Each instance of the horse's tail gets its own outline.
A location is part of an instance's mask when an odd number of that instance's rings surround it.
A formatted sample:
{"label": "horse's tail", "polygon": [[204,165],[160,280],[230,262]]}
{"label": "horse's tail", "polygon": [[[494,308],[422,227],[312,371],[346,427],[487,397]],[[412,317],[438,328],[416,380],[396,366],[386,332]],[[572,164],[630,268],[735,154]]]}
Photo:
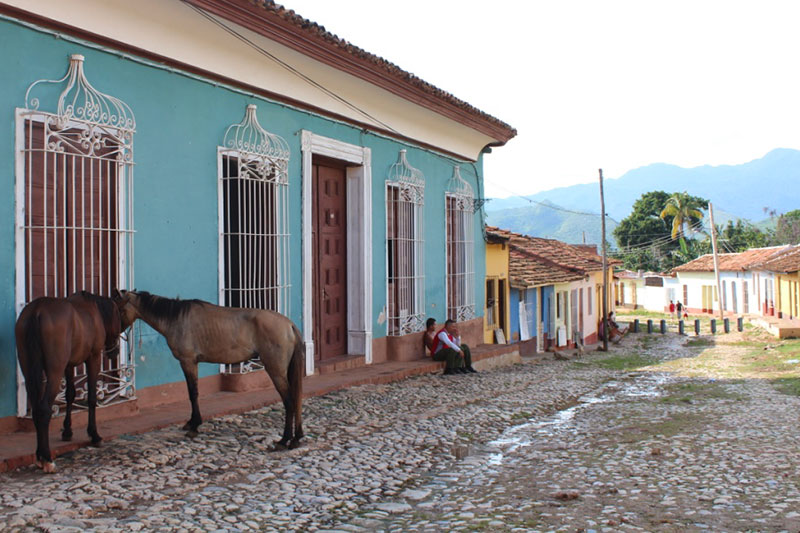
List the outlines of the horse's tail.
{"label": "horse's tail", "polygon": [[302,389],[303,377],[305,366],[305,344],[301,334],[297,327],[292,325],[296,340],[293,353],[290,362],[288,372],[290,394],[292,395],[292,401],[294,406],[295,426],[294,439],[298,440],[303,436],[302,425]]}
{"label": "horse's tail", "polygon": [[21,368],[26,368],[25,383],[31,410],[44,405],[46,410],[47,391],[42,389],[43,379],[45,375],[44,352],[41,342],[41,321],[38,312],[34,311],[26,320],[24,326],[23,347],[26,361],[21,363]]}

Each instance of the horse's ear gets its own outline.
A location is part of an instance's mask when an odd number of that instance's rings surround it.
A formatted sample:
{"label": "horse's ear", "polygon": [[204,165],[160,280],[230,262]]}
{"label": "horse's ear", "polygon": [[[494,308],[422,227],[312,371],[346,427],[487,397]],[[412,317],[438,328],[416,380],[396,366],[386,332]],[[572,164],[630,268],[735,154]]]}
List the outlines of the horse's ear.
{"label": "horse's ear", "polygon": [[120,292],[117,288],[113,288],[112,291],[111,295],[112,299],[116,301],[117,300],[122,298],[122,294]]}

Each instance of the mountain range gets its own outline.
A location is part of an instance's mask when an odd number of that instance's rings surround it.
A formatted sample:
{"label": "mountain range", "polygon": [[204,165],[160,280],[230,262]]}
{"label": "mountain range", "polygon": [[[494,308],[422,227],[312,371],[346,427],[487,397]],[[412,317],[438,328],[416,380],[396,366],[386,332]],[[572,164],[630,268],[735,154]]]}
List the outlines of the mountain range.
{"label": "mountain range", "polygon": [[[800,184],[800,150],[780,148],[771,151],[762,158],[738,165],[703,166],[688,168],[662,163],[656,163],[629,171],[620,177],[604,180],[604,195],[609,218],[607,232],[609,236],[618,222],[629,215],[633,204],[642,194],[652,191],[684,192],[710,200],[714,207],[715,224],[719,225],[731,220],[742,219],[757,221],[768,217],[765,209],[782,213],[800,208],[800,195],[797,191]],[[585,242],[600,243],[599,188],[597,182],[557,188],[522,197],[493,199],[486,204],[487,222],[491,225],[534,236],[553,238],[570,243],[578,243]]]}

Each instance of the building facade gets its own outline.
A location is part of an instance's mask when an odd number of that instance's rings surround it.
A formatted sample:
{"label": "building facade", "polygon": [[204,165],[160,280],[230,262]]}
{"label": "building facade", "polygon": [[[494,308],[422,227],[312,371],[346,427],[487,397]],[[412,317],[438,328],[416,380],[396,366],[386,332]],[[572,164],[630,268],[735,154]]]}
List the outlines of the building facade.
{"label": "building facade", "polygon": [[[364,364],[422,356],[417,341],[426,316],[458,319],[469,343],[482,340],[485,260],[481,210],[483,154],[488,146],[500,146],[517,133],[511,127],[377,57],[355,47],[278,5],[235,0],[106,2],[89,0],[76,9],[73,2],[47,0],[34,3],[15,1],[0,4],[0,64],[7,76],[1,85],[0,178],[2,232],[0,258],[0,428],[10,429],[27,408],[13,341],[14,320],[26,303],[39,296],[64,296],[82,288],[106,296],[115,288],[145,290],[164,296],[202,299],[222,305],[273,309],[290,317],[304,333],[307,375],[342,360],[356,358]],[[165,401],[184,377],[160,334],[137,322],[119,358],[104,367],[103,403]],[[224,387],[258,367],[250,363],[231,368],[201,365],[204,390]]]}

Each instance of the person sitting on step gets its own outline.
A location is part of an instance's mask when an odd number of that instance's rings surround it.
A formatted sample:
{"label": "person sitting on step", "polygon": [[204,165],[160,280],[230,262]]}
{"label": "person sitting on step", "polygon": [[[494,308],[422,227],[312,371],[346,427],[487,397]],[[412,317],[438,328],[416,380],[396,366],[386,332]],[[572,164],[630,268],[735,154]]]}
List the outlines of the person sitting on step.
{"label": "person sitting on step", "polygon": [[444,375],[464,373],[473,373],[477,372],[472,366],[471,353],[470,349],[466,344],[462,344],[456,321],[449,319],[445,322],[445,326],[435,336],[431,348],[432,356],[435,361],[446,361]]}
{"label": "person sitting on step", "polygon": [[426,329],[423,335],[423,352],[426,356],[433,353],[432,347],[436,333],[436,319],[431,317],[426,320]]}

